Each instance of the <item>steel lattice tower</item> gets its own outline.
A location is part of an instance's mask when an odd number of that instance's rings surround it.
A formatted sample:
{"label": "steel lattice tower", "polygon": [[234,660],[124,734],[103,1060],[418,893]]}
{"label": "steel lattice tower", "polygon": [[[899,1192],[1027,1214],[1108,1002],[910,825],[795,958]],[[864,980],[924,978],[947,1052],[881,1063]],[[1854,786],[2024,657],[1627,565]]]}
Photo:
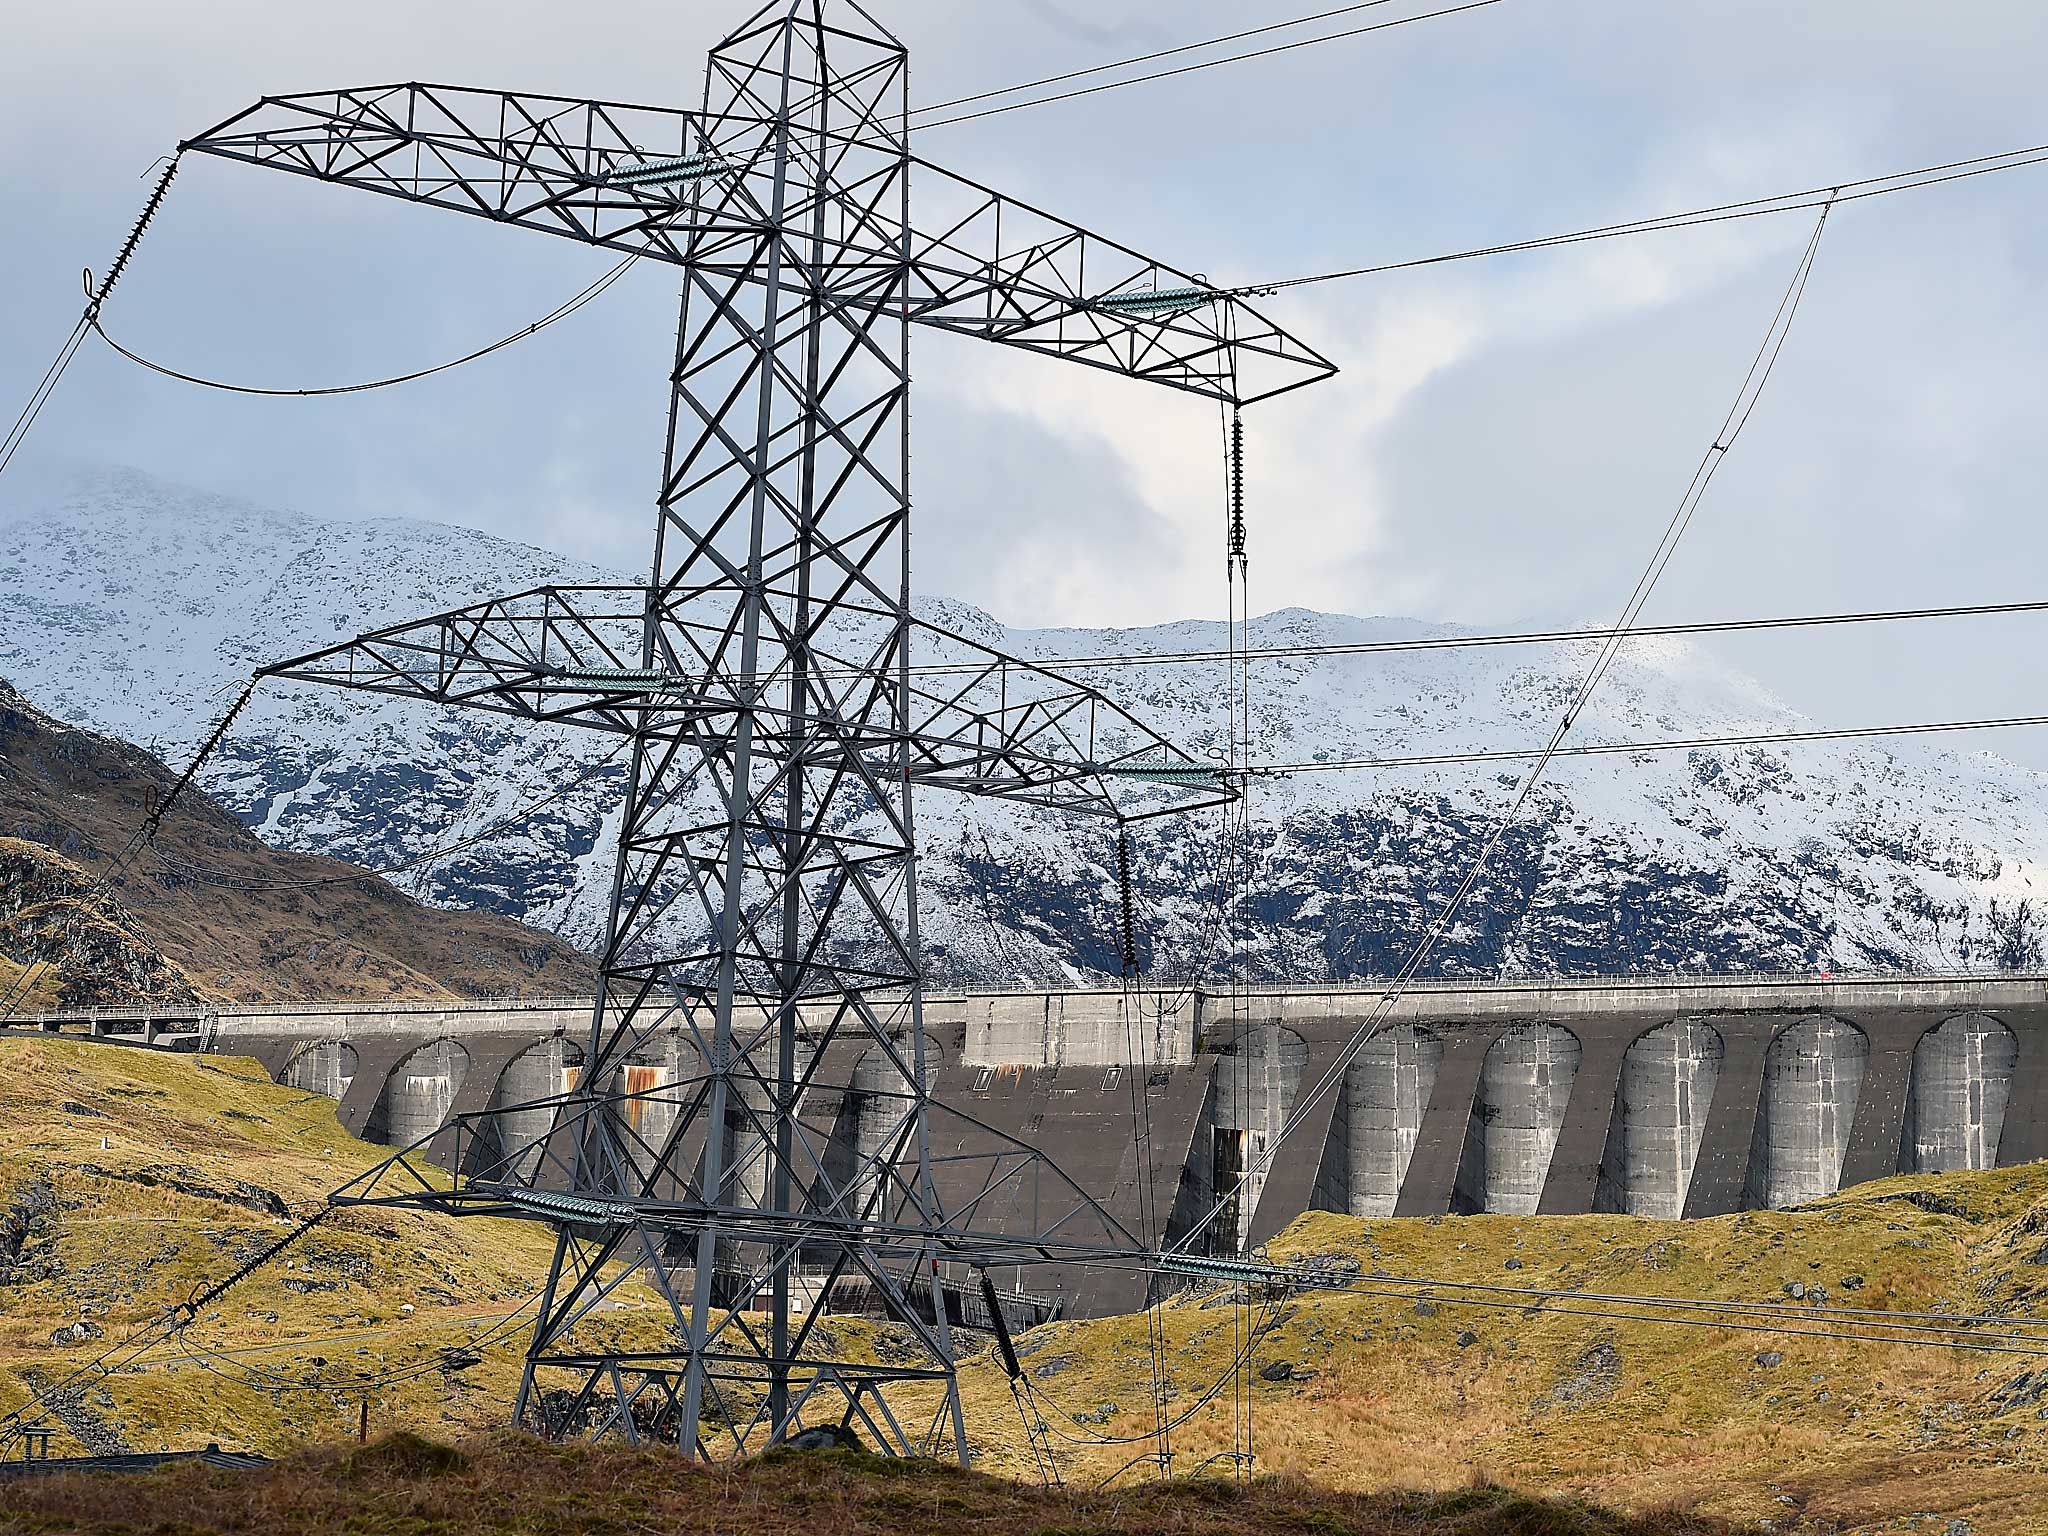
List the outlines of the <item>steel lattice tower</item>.
{"label": "steel lattice tower", "polygon": [[[838,1422],[893,1453],[965,1452],[940,1264],[1042,1263],[1144,1249],[1046,1156],[932,1100],[922,1008],[913,789],[929,785],[1124,823],[1227,800],[1236,788],[1086,687],[922,624],[910,606],[910,328],[944,328],[1237,404],[1326,378],[1331,365],[1226,293],[922,161],[910,150],[907,52],[853,0],[776,0],[712,51],[701,113],[413,84],[268,99],[183,148],[382,192],[677,265],[684,284],[651,582],[643,588],[546,588],[381,631],[267,674],[571,724],[630,738],[632,761],[598,1006],[574,1091],[534,1105],[475,1109],[336,1199],[522,1217],[552,1226],[557,1242],[516,1413],[543,1433],[665,1438],[710,1456],[775,1443],[808,1424]],[[907,1358],[873,1366],[826,1358],[816,1346],[817,1300],[853,1281],[906,1330]],[[631,1347],[604,1332],[604,1305],[630,1277],[663,1297],[673,1325],[665,1342]],[[689,1061],[655,1083],[639,1068],[659,1041],[680,1035]],[[537,1114],[544,1134],[515,1135],[515,1116]]]}

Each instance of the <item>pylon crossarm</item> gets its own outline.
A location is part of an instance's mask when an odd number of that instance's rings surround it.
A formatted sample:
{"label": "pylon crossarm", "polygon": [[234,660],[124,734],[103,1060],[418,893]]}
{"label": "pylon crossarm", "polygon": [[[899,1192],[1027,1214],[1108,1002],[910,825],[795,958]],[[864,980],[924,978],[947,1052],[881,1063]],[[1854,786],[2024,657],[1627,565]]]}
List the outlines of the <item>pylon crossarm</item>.
{"label": "pylon crossarm", "polygon": [[[778,103],[740,98],[716,114],[435,84],[404,83],[272,97],[183,144],[181,149],[387,195],[715,274],[730,268],[744,283],[762,282],[761,235],[786,243],[791,259],[822,246],[837,302],[1240,405],[1322,381],[1338,371],[1329,360],[1251,307],[1241,295],[913,155],[877,167],[873,151],[887,145],[887,120],[870,112],[837,122],[812,120],[813,103],[796,103],[812,184],[774,216]],[[920,225],[906,229],[894,194],[905,164],[919,184]]]}
{"label": "pylon crossarm", "polygon": [[[1231,803],[1239,789],[1219,768],[1172,744],[1093,686],[918,620],[912,638],[931,675],[913,668],[907,729],[874,717],[872,697],[843,683],[875,675],[863,656],[813,646],[804,660],[805,691],[794,707],[770,685],[794,676],[793,652],[784,651],[751,676],[683,672],[643,664],[647,588],[606,586],[541,588],[381,629],[340,645],[265,669],[263,676],[581,727],[603,733],[689,739],[714,757],[746,714],[757,742],[782,746],[789,769],[836,769],[853,757],[865,762],[879,804],[885,785],[907,779],[914,784],[1115,820],[1141,820]],[[707,625],[670,612],[660,628],[672,640],[662,654],[680,657]],[[880,618],[856,609],[854,621]]]}
{"label": "pylon crossarm", "polygon": [[[352,640],[264,669],[263,677],[368,692],[627,735],[639,728],[644,693],[629,681],[640,671],[646,592],[642,587],[545,587],[386,627]],[[578,687],[565,680],[581,675],[587,679]]]}
{"label": "pylon crossarm", "polygon": [[910,159],[921,212],[913,246],[911,316],[916,322],[1237,404],[1249,404],[1329,379],[1339,371],[1331,361],[1254,309],[1241,295],[914,155]]}
{"label": "pylon crossarm", "polygon": [[180,146],[186,151],[221,157],[620,249],[646,248],[660,258],[681,263],[687,234],[673,224],[695,199],[708,162],[724,162],[699,114],[669,109],[433,84],[405,83],[271,97]]}

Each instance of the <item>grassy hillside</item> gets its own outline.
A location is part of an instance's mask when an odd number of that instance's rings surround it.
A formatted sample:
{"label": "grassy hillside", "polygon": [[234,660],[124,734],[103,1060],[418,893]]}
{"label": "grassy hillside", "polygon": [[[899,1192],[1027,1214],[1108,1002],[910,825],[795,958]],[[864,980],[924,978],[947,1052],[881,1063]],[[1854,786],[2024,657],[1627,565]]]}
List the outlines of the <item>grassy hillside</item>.
{"label": "grassy hillside", "polygon": [[[53,1038],[0,1039],[0,1123],[12,1132],[0,1147],[0,1412],[10,1409],[175,1302],[226,1276],[324,1203],[325,1194],[386,1155],[342,1133],[331,1101],[271,1085],[253,1062],[170,1056]],[[363,1211],[336,1216],[273,1266],[242,1283],[189,1332],[190,1351],[166,1346],[141,1369],[100,1382],[48,1416],[63,1427],[54,1451],[189,1449],[212,1441],[274,1453],[354,1425],[358,1398],[342,1382],[425,1361],[472,1338],[526,1301],[546,1262],[546,1237],[518,1224]],[[372,1396],[376,1416],[449,1433],[501,1426],[514,1366],[501,1349],[466,1371],[440,1372]],[[229,1359],[307,1389],[265,1392],[206,1370],[212,1350],[249,1351]]]}
{"label": "grassy hillside", "polygon": [[[1548,1304],[1507,1296],[1481,1308],[1382,1284],[1377,1295],[1305,1294],[1281,1301],[1250,1355],[1258,1465],[1353,1489],[1462,1486],[1477,1468],[1524,1489],[1582,1495],[1623,1509],[1696,1508],[1730,1518],[1869,1530],[1924,1510],[1987,1532],[2048,1532],[2048,1358],[1655,1324],[1590,1301]],[[1805,1290],[1800,1304],[2039,1317],[2048,1293],[2048,1168],[1889,1181],[1798,1210],[1671,1225],[1611,1217],[1363,1222],[1319,1213],[1302,1219],[1272,1250],[1275,1260],[1355,1263],[1365,1289],[1375,1274],[1549,1290],[1786,1302],[1791,1285]],[[1089,1445],[1104,1436],[1137,1434],[1149,1420],[1149,1357],[1141,1319],[1051,1325],[1026,1340],[1027,1361],[1074,1476],[1108,1472],[1142,1447]],[[1220,1293],[1173,1303],[1163,1316],[1176,1413],[1223,1373],[1237,1350],[1234,1310]],[[1012,1427],[990,1450],[989,1466],[1029,1467],[1007,1385],[986,1360],[969,1369],[963,1386],[978,1423]],[[1174,1435],[1177,1465],[1189,1466],[1231,1446],[1229,1396]]]}
{"label": "grassy hillside", "polygon": [[[1483,1309],[1380,1285],[1381,1294],[1304,1293],[1273,1301],[1247,1371],[1261,1472],[1359,1496],[1399,1487],[1448,1497],[1327,1503],[1288,1483],[1259,1511],[1188,1494],[1063,1504],[985,1483],[832,1484],[853,1529],[885,1529],[890,1498],[933,1509],[934,1529],[988,1506],[991,1531],[1111,1529],[1120,1509],[1134,1530],[1622,1530],[1600,1517],[1467,1496],[1476,1479],[1664,1521],[1670,1509],[1784,1529],[1917,1530],[1936,1536],[2048,1532],[2048,1359],[1655,1324],[1511,1296]],[[34,1036],[0,1040],[0,1122],[20,1132],[0,1145],[0,1411],[272,1240],[334,1188],[384,1155],[339,1131],[331,1102],[268,1084],[251,1062],[183,1058]],[[340,1217],[210,1311],[189,1341],[59,1407],[59,1450],[191,1448],[211,1441],[278,1454],[353,1432],[362,1378],[421,1366],[417,1379],[370,1391],[375,1425],[464,1440],[500,1430],[515,1377],[518,1325],[499,1322],[526,1301],[547,1260],[545,1235],[511,1223],[358,1212]],[[1437,1277],[1502,1286],[1781,1302],[1796,1283],[1806,1304],[2038,1316],[2048,1295],[2048,1167],[1872,1185],[1810,1208],[1678,1225],[1609,1217],[1376,1222],[1310,1215],[1274,1246],[1276,1260],[1355,1264],[1359,1277]],[[1121,1442],[1149,1422],[1149,1352],[1142,1318],[1036,1329],[1020,1345],[1068,1480],[1089,1487],[1147,1448]],[[1241,1336],[1229,1292],[1185,1297],[1164,1310],[1170,1395],[1177,1415],[1224,1375]],[[1037,1481],[1009,1384],[985,1353],[964,1364],[961,1387],[980,1471]],[[792,1528],[814,1472],[688,1483],[672,1497],[744,1505],[749,1531]],[[460,1508],[471,1483],[578,1465],[577,1455],[477,1444],[477,1468],[435,1480],[422,1507]],[[1174,1433],[1175,1469],[1184,1475],[1232,1445],[1229,1391]],[[302,1464],[264,1498],[305,1501],[304,1530],[338,1519],[328,1459]],[[828,1347],[865,1358],[889,1350],[888,1330],[835,1320]],[[591,1323],[617,1337],[646,1337],[657,1317],[630,1291],[622,1308]],[[244,1497],[188,1477],[189,1526],[224,1529],[203,1501]],[[441,1370],[436,1355],[497,1329],[507,1344]],[[589,1464],[626,1487],[656,1464],[629,1457]]]}

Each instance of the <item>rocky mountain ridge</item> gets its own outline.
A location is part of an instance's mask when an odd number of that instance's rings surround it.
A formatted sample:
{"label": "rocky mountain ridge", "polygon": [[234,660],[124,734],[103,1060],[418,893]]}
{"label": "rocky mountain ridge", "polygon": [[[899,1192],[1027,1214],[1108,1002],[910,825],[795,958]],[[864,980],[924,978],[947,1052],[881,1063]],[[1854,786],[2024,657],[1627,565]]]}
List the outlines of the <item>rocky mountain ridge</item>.
{"label": "rocky mountain ridge", "polygon": [[[1556,764],[1439,955],[1438,970],[1458,974],[2035,965],[2042,959],[2038,907],[2048,891],[2048,777],[1993,758],[1898,741],[1581,758]],[[186,760],[227,705],[223,688],[257,668],[388,623],[547,583],[619,581],[619,575],[468,530],[406,520],[328,521],[252,507],[120,470],[75,471],[0,507],[0,668],[52,712]],[[271,846],[390,868],[488,831],[480,841],[396,878],[431,905],[488,909],[590,947],[601,933],[624,769],[576,734],[303,687],[262,693],[204,776],[205,787]],[[1278,776],[1256,784],[1250,807],[1255,868],[1234,963],[1216,922],[1220,829],[1213,814],[1148,827],[1137,845],[1141,947],[1154,971],[1245,970],[1301,980],[1386,975],[1399,966],[1514,796],[1517,764]],[[1105,833],[1006,805],[929,792],[919,799],[923,930],[934,977],[955,983],[1076,980],[1116,969],[1114,848]],[[1492,748],[1544,740],[1586,663],[1585,647],[1549,646],[1268,660],[1257,666],[1254,756],[1276,764]],[[1223,739],[1220,668],[1170,659],[1223,644],[1221,625],[1194,621],[1141,630],[1023,630],[939,598],[924,600],[926,618],[1026,658],[1157,653],[1157,664],[1070,669],[1197,754]],[[1580,721],[1575,740],[1617,741],[1796,730],[1809,723],[1695,645],[1634,641]],[[1448,635],[1444,627],[1287,610],[1256,621],[1258,646],[1353,644]]]}
{"label": "rocky mountain ridge", "polygon": [[14,1012],[126,1002],[137,998],[192,1003],[309,997],[413,1000],[587,992],[594,983],[594,964],[569,944],[491,913],[427,910],[359,867],[269,847],[203,794],[189,792],[172,805],[150,847],[123,863],[134,834],[169,797],[176,777],[161,761],[123,741],[59,723],[0,680],[0,988]]}

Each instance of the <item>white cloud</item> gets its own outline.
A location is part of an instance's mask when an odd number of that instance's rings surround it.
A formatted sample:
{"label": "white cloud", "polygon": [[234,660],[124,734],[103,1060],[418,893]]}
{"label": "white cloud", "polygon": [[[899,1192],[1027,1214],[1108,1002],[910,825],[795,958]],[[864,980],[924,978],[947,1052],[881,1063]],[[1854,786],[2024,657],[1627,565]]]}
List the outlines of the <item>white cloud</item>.
{"label": "white cloud", "polygon": [[[1545,0],[932,134],[933,157],[1218,278],[1275,277],[1522,237],[1996,149],[2038,138],[2038,62],[2048,44],[2048,9],[2024,0],[1899,0],[1726,0],[1708,8]],[[1342,378],[1251,414],[1255,600],[1501,624],[1611,612],[1731,395],[1807,230],[1796,215],[1387,276],[1271,300],[1272,312],[1339,361]],[[1782,375],[1673,576],[1667,603],[1689,615],[2003,595],[2044,554],[2043,372],[2041,171],[1842,210]],[[135,175],[168,145],[266,92],[381,78],[444,78],[678,103],[696,99],[699,53],[739,6],[592,0],[571,29],[537,0],[363,0],[344,11],[218,0],[197,8],[99,0],[75,7],[19,7],[0,61],[0,178],[38,216],[0,231],[0,397],[23,398],[75,312],[77,267],[106,261],[145,190]],[[37,443],[321,513],[438,515],[636,570],[657,465],[674,284],[636,280],[543,340],[419,390],[323,406],[229,401],[138,378],[88,353],[43,421]],[[1209,405],[1069,368],[932,337],[918,345],[919,577],[1023,622],[1143,622],[1221,609],[1219,424]],[[547,308],[602,269],[589,252],[211,163],[191,166],[125,285],[112,318],[170,359],[285,383],[369,374],[466,349]],[[913,50],[917,98],[931,100],[1247,23],[1223,0],[1003,6],[876,0]],[[1805,642],[1742,658],[1804,708],[1885,713],[1883,687],[1964,690],[1987,708],[2031,686],[2039,640],[1951,627],[1834,654]]]}

